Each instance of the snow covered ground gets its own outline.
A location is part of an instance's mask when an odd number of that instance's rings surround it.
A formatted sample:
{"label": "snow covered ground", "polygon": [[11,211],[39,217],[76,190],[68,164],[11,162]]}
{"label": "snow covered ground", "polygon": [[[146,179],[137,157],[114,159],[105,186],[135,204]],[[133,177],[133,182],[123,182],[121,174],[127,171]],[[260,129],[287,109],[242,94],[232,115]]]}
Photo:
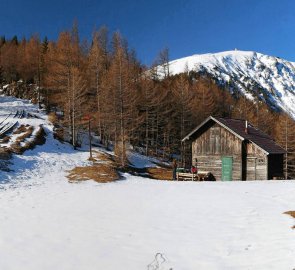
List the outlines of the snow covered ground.
{"label": "snow covered ground", "polygon": [[87,164],[88,153],[83,151],[73,151],[70,146],[54,140],[51,133],[51,126],[44,119],[44,125],[48,134],[46,143],[13,158],[12,173],[0,172],[0,262],[0,270],[53,270],[95,270],[99,269],[110,270],[168,269],[179,270],[213,269],[295,269],[295,231],[291,229],[295,221],[282,212],[295,209],[295,186],[293,181],[218,182],[178,182],[150,180],[125,174],[125,180],[105,184],[101,184],[90,181],[72,184],[67,181],[66,171],[77,165]]}

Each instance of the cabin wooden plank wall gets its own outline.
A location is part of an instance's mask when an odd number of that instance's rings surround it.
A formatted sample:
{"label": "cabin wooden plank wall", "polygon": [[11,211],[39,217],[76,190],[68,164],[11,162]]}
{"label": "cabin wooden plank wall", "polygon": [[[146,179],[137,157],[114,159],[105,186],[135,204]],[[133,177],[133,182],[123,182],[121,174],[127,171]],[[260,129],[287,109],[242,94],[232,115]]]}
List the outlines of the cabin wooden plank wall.
{"label": "cabin wooden plank wall", "polygon": [[[246,121],[239,119],[227,119],[210,117],[189,134],[183,141],[190,140],[191,144],[192,161],[192,165],[197,165],[199,170],[211,172],[217,181],[222,179],[222,166],[224,170],[223,180],[227,181],[231,179],[236,180],[263,180],[283,177],[284,161],[284,157],[285,151],[279,146],[269,137],[251,125],[245,125]],[[232,157],[233,164],[230,159],[222,157]],[[232,172],[230,171],[232,165]]]}
{"label": "cabin wooden plank wall", "polygon": [[247,158],[246,169],[247,171],[246,180],[261,180],[268,179],[268,157],[266,153],[257,146],[250,142],[247,145]]}
{"label": "cabin wooden plank wall", "polygon": [[224,128],[217,124],[214,125],[198,137],[192,144],[192,162],[195,166],[197,158],[197,165],[199,170],[210,171],[214,176],[217,180],[221,180],[222,172],[222,156],[228,156],[233,157],[233,169],[232,173],[233,177],[233,180],[242,180],[242,156],[241,152],[242,146],[242,141],[237,137]]}

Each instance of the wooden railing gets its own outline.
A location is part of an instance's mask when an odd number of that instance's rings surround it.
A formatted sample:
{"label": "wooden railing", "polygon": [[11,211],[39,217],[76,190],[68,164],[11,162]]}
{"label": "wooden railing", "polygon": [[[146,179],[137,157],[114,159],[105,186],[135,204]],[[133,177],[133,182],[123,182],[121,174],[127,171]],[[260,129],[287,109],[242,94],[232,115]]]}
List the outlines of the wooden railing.
{"label": "wooden railing", "polygon": [[202,181],[206,179],[206,178],[209,174],[209,172],[205,171],[198,171],[197,173],[181,172],[177,172],[176,175],[176,179],[177,181],[184,180],[198,181]]}

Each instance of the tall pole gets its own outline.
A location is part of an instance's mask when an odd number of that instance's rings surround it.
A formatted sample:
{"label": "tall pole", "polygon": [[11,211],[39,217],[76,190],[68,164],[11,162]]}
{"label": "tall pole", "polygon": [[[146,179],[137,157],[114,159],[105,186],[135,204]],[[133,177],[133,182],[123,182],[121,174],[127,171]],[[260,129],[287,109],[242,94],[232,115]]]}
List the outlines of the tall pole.
{"label": "tall pole", "polygon": [[288,118],[286,118],[285,134],[285,145],[286,155],[285,170],[285,178],[287,181],[288,177]]}
{"label": "tall pole", "polygon": [[89,139],[89,147],[90,159],[92,159],[92,147],[91,132],[91,119],[89,115],[88,122],[88,129],[89,133],[88,131]]}

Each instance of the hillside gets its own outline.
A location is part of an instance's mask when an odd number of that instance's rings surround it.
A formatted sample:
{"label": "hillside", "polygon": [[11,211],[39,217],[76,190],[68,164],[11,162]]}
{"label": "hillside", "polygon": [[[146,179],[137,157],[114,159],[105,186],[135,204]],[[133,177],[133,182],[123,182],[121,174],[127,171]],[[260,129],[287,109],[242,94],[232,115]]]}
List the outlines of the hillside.
{"label": "hillside", "polygon": [[[55,124],[61,128],[59,135],[76,146],[80,144],[78,132],[85,128],[85,116],[92,115],[92,124],[97,130],[97,135],[103,145],[113,142],[123,168],[126,164],[125,153],[126,147],[130,144],[134,147],[141,147],[147,155],[159,156],[169,159],[174,154],[181,155],[181,139],[210,115],[245,119],[284,145],[282,138],[286,138],[280,125],[287,116],[276,111],[286,110],[295,118],[294,105],[294,65],[280,59],[251,52],[228,52],[190,57],[170,62],[171,74],[184,71],[185,63],[193,72],[179,76],[171,76],[162,81],[156,72],[149,76],[142,76],[147,74],[146,68],[136,56],[133,50],[127,46],[126,40],[117,33],[109,34],[103,26],[93,34],[92,46],[87,51],[76,30],[74,25],[72,29],[60,33],[58,40],[46,40],[42,42],[36,36],[17,42],[16,38],[3,41],[1,47],[0,80],[0,92],[7,95],[31,100],[51,112],[57,111],[60,116]],[[164,50],[159,53],[156,62],[160,64],[168,62]],[[263,102],[256,102],[258,97],[276,110],[272,110]],[[243,98],[244,93],[249,99]]]}
{"label": "hillside", "polygon": [[246,51],[229,51],[218,53],[195,55],[179,59],[169,62],[170,74],[175,75],[183,72],[187,67],[189,71],[194,71],[198,73],[208,73],[222,85],[227,84],[232,91],[238,91],[249,99],[254,100],[258,98],[264,101],[275,109],[280,109],[286,112],[295,119],[295,63],[287,61],[277,57],[269,56],[254,52]]}

